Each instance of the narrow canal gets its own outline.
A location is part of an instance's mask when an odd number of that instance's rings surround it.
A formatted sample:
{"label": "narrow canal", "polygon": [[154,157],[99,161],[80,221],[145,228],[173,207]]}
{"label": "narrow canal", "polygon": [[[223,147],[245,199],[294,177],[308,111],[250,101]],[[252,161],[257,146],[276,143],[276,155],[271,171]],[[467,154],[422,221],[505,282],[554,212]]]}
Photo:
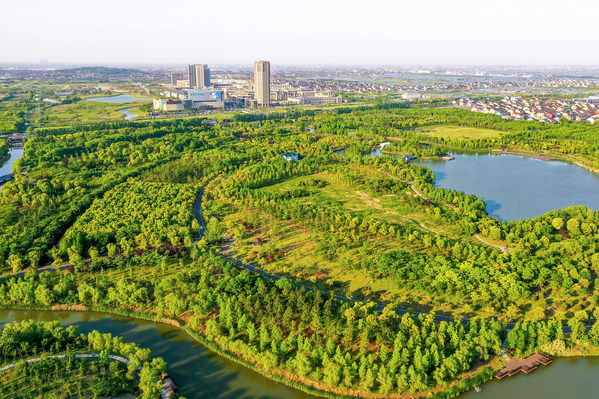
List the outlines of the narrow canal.
{"label": "narrow canal", "polygon": [[[5,162],[0,168],[0,176],[4,176],[9,174],[12,173],[12,167],[14,162],[19,159],[23,156],[24,150],[23,148],[11,148],[9,152],[10,156],[10,159]],[[0,184],[0,191],[2,188],[3,184]]]}

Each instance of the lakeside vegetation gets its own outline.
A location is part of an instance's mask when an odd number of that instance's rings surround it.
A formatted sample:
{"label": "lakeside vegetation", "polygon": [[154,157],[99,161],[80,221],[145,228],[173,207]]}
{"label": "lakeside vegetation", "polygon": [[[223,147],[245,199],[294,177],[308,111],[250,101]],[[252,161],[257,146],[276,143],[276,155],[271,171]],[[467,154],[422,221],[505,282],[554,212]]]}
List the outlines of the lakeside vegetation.
{"label": "lakeside vegetation", "polygon": [[[25,156],[14,165],[21,173],[0,192],[0,225],[6,238],[0,243],[0,258],[4,272],[32,270],[24,276],[0,280],[0,304],[36,306],[69,305],[101,306],[125,312],[142,312],[173,320],[222,351],[288,383],[336,395],[405,396],[458,393],[472,386],[458,381],[491,373],[485,366],[497,363],[502,341],[519,354],[541,349],[556,354],[582,346],[596,347],[596,327],[587,334],[583,327],[599,317],[599,291],[595,283],[599,269],[599,213],[582,207],[553,211],[532,220],[502,222],[487,215],[484,201],[470,194],[435,187],[432,171],[388,157],[363,157],[372,147],[392,137],[394,149],[420,156],[439,156],[450,148],[483,149],[520,148],[580,158],[596,166],[599,155],[596,127],[557,126],[512,121],[455,109],[426,109],[400,104],[383,104],[276,112],[269,115],[239,115],[207,125],[205,118],[92,124],[40,130],[25,143]],[[223,247],[230,255],[283,278],[275,281],[245,270],[218,255]],[[203,216],[207,224],[205,232],[194,218],[193,203],[204,186]],[[467,123],[470,136],[420,134],[431,128],[448,131]],[[48,263],[74,265],[74,271],[35,274],[34,270]],[[476,232],[486,240],[511,247],[507,254],[474,238]],[[288,162],[279,156],[288,150],[302,155],[298,162]],[[451,315],[456,322],[434,321],[438,313]],[[426,312],[418,317],[397,315],[399,310]],[[475,129],[491,129],[502,134],[488,136]],[[507,322],[520,321],[508,334]],[[562,326],[570,327],[572,335],[563,335]],[[333,150],[345,148],[343,157]]]}
{"label": "lakeside vegetation", "polygon": [[8,140],[0,138],[0,164],[2,164],[8,160],[10,159],[10,154],[9,152],[10,148],[10,144]]}

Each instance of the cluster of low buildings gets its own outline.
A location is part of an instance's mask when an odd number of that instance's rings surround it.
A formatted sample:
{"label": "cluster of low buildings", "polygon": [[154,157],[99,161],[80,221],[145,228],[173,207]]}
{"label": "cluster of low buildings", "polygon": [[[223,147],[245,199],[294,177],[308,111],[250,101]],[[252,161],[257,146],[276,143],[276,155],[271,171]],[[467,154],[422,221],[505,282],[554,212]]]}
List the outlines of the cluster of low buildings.
{"label": "cluster of low buildings", "polygon": [[549,79],[544,79],[540,82],[546,87],[565,87],[588,88],[594,88],[599,86],[599,81],[595,79],[581,79],[559,78],[553,78]]}
{"label": "cluster of low buildings", "polygon": [[559,123],[562,118],[575,122],[581,122],[585,121],[591,123],[599,120],[599,96],[586,99],[570,100],[567,99],[549,100],[534,98],[506,97],[497,101],[486,101],[467,98],[461,98],[452,102],[456,105],[467,108],[471,111],[498,115],[506,119],[539,121],[549,123]]}

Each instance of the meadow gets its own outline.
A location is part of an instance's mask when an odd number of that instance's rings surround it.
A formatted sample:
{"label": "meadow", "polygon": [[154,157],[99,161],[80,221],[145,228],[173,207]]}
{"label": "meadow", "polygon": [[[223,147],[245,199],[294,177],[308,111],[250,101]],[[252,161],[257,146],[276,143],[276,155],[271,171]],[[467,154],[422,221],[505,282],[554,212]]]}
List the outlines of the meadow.
{"label": "meadow", "polygon": [[438,126],[422,131],[422,133],[436,138],[453,139],[477,139],[498,137],[502,132],[498,130],[475,127],[463,126]]}

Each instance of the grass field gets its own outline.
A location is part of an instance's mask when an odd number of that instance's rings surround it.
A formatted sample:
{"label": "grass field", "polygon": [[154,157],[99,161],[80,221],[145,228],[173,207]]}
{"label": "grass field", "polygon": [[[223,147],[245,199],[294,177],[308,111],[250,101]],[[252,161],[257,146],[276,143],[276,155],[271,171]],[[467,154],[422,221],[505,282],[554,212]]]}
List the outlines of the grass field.
{"label": "grass field", "polygon": [[436,138],[457,139],[475,139],[497,137],[503,132],[497,130],[481,128],[459,126],[438,126],[422,132],[422,133]]}
{"label": "grass field", "polygon": [[138,101],[127,103],[106,103],[83,100],[77,103],[60,105],[49,108],[46,112],[48,120],[43,124],[46,126],[63,126],[73,124],[81,124],[101,122],[112,121],[124,119],[124,114],[117,111],[120,109],[138,107],[146,102]]}
{"label": "grass field", "polygon": [[[396,250],[405,250],[418,252],[426,250],[418,244],[388,239],[375,235],[345,236],[334,231],[329,233],[315,230],[298,220],[277,220],[257,209],[239,209],[230,204],[231,213],[225,217],[224,223],[227,227],[227,234],[235,238],[230,249],[237,256],[272,273],[296,279],[299,283],[347,297],[364,300],[402,301],[406,307],[414,301],[409,292],[391,279],[371,274],[360,264],[373,261],[378,254]],[[431,207],[423,207],[408,186],[399,186],[399,191],[393,194],[375,194],[363,182],[368,179],[384,179],[386,176],[373,167],[362,165],[350,165],[357,178],[351,181],[335,172],[329,171],[297,177],[260,189],[272,192],[284,192],[304,187],[306,180],[317,180],[325,183],[318,187],[310,186],[310,195],[295,199],[305,204],[342,209],[362,218],[392,222],[402,225],[410,224],[419,230],[437,233],[458,239],[470,239],[461,229],[445,217],[433,214]],[[327,252],[320,243],[335,239],[340,247],[333,253]],[[427,298],[420,298],[416,301],[426,307],[433,304]],[[264,239],[262,245],[253,247],[253,240],[257,237]],[[247,223],[252,226],[246,232],[241,223]]]}

